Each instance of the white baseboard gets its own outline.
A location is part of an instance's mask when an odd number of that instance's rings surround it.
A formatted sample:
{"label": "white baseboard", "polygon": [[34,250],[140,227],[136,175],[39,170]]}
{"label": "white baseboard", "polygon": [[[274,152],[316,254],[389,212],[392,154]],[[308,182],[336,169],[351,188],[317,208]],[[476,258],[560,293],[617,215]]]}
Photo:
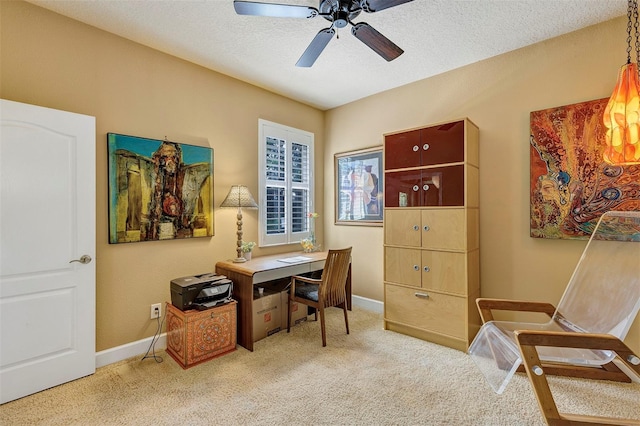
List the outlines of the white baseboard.
{"label": "white baseboard", "polygon": [[[127,359],[132,357],[139,356],[142,358],[149,348],[154,338],[150,337],[102,351],[96,353],[96,368],[102,367],[107,365]],[[165,356],[164,350],[166,347],[166,333],[162,333],[159,337],[155,344],[155,353],[163,352],[160,356]]]}
{"label": "white baseboard", "polygon": [[384,303],[380,301],[359,296],[353,295],[352,300],[353,306],[357,306],[357,307],[378,313],[382,314],[384,310]]}
{"label": "white baseboard", "polygon": [[[133,357],[138,356],[142,357],[148,350],[153,338],[149,337],[144,339],[119,346],[102,351],[96,353],[96,368],[98,368]],[[379,313],[383,313],[383,302],[367,298],[353,295],[352,300],[353,306]],[[162,333],[155,344],[156,355],[166,349],[166,333]],[[163,353],[162,356],[167,355]]]}

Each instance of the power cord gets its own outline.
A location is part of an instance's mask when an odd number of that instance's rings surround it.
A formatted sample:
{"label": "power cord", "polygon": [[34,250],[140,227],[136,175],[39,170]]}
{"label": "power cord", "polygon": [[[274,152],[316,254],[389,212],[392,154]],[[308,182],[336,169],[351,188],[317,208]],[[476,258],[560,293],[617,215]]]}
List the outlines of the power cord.
{"label": "power cord", "polygon": [[[155,353],[155,345],[159,339],[161,333],[162,327],[166,317],[166,308],[161,320],[159,316],[155,319],[157,319],[157,325],[158,323],[157,329],[153,337],[149,347],[147,351],[141,360],[141,362],[148,358],[152,358],[158,363],[163,362],[163,358]],[[152,355],[148,355],[151,351]]]}

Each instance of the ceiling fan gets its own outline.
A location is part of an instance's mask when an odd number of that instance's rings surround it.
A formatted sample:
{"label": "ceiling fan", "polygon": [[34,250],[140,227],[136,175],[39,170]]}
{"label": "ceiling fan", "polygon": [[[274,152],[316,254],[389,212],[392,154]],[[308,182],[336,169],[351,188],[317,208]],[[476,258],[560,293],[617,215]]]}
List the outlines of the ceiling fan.
{"label": "ceiling fan", "polygon": [[264,3],[238,0],[234,0],[234,7],[237,14],[259,16],[295,18],[313,18],[320,16],[331,22],[331,26],[319,31],[295,65],[299,67],[311,67],[337,31],[335,29],[343,28],[348,24],[352,25],[351,33],[357,38],[387,61],[391,61],[401,55],[404,51],[368,24],[364,22],[356,23],[351,22],[362,12],[372,13],[413,1],[414,0],[319,0],[319,7],[284,4]]}

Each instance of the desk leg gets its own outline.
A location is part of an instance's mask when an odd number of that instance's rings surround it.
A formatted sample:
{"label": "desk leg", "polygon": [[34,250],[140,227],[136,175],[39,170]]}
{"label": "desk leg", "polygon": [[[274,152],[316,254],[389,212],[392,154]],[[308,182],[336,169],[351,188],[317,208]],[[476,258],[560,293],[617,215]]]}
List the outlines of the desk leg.
{"label": "desk leg", "polygon": [[347,310],[352,310],[352,283],[351,264],[349,264],[347,279],[346,284],[347,306]]}
{"label": "desk leg", "polygon": [[233,297],[238,303],[237,330],[237,340],[238,344],[253,352],[253,320],[252,316],[253,310],[253,277],[240,274],[226,269],[222,267],[216,266],[216,274],[227,276],[233,283]]}

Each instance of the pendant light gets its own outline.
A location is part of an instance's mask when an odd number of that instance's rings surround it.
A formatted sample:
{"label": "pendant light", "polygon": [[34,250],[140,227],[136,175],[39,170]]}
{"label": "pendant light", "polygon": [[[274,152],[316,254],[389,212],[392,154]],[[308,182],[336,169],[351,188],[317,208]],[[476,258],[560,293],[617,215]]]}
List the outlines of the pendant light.
{"label": "pendant light", "polygon": [[[604,124],[607,129],[605,136],[606,145],[603,155],[605,162],[615,165],[627,165],[640,164],[640,84],[638,72],[638,62],[640,62],[640,43],[638,21],[638,7],[637,0],[628,0],[627,47],[627,62],[621,69],[616,85],[604,112]],[[636,56],[636,63],[631,62],[632,27],[634,28]]]}

